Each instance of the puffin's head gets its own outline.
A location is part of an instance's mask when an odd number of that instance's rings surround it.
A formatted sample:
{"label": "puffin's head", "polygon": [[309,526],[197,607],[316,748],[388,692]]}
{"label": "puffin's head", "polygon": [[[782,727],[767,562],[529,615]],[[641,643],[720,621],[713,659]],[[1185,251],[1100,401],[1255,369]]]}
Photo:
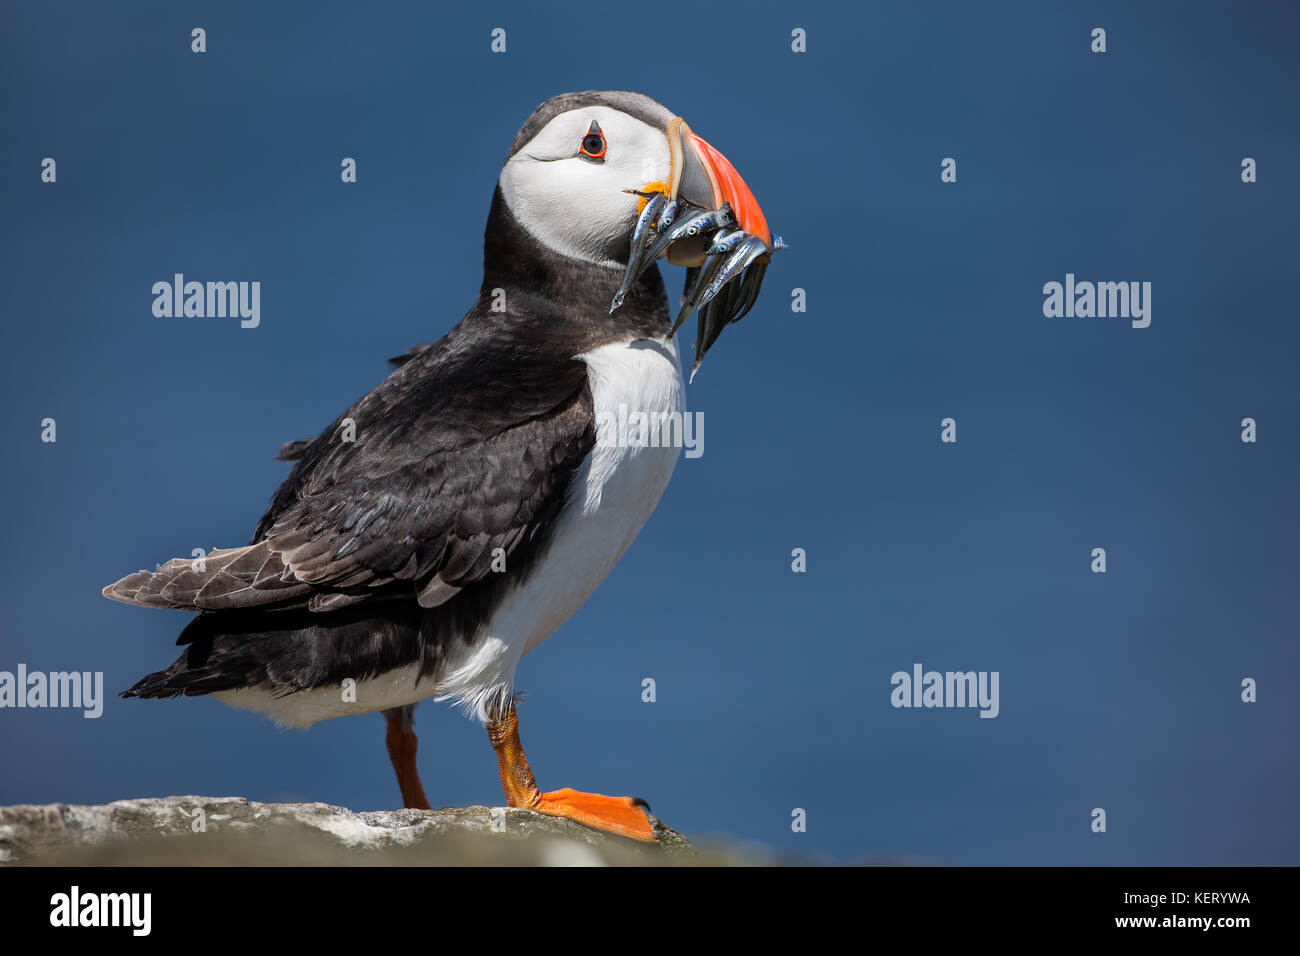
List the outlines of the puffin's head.
{"label": "puffin's head", "polygon": [[[760,208],[748,186],[726,158],[691,130],[684,120],[644,94],[621,91],[591,91],[558,95],[539,106],[517,134],[498,184],[514,217],[541,244],[568,257],[620,268],[626,263],[631,233],[646,202],[646,194],[660,193],[691,206],[712,210],[729,203],[738,228],[772,246],[772,237]],[[670,263],[692,266],[704,262],[705,241],[676,243],[667,250]]]}

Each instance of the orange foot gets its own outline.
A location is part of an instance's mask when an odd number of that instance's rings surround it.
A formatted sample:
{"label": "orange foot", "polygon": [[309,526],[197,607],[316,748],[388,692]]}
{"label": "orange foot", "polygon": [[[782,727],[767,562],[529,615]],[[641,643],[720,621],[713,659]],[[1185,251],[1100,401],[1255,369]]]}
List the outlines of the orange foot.
{"label": "orange foot", "polygon": [[566,818],[595,829],[646,842],[656,842],[657,838],[642,808],[647,804],[638,798],[610,796],[577,791],[570,788],[563,789],[540,794],[540,799],[527,808],[542,814]]}
{"label": "orange foot", "polygon": [[497,757],[503,790],[510,806],[528,809],[547,815],[566,818],[592,828],[645,842],[658,842],[642,807],[648,807],[645,801],[628,797],[617,797],[581,792],[569,788],[543,793],[538,788],[519,739],[517,713],[512,705],[500,718],[487,722],[487,730]]}

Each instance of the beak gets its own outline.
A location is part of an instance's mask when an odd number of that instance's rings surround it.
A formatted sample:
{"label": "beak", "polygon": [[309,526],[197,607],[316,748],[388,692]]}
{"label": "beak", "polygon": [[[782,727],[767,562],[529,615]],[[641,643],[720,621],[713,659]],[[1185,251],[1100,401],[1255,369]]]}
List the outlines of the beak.
{"label": "beak", "polygon": [[[684,200],[701,208],[713,210],[728,202],[736,217],[739,228],[751,235],[761,238],[768,251],[772,251],[772,237],[763,212],[752,192],[735,168],[725,156],[702,138],[696,135],[681,117],[674,117],[667,130],[672,160],[672,181],[669,185],[671,198]],[[669,250],[668,261],[675,265],[698,266],[704,261],[706,242],[697,243],[679,242]]]}

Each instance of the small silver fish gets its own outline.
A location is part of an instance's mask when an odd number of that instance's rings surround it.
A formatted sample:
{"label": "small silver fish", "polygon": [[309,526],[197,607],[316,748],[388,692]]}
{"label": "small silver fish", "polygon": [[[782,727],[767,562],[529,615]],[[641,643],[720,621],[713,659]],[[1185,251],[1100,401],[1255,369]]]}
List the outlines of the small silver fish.
{"label": "small silver fish", "polygon": [[728,253],[747,235],[743,230],[737,229],[733,230],[721,230],[715,234],[712,245],[706,250],[706,254],[711,256]]}
{"label": "small silver fish", "polygon": [[[699,365],[727,326],[744,319],[754,305],[763,286],[763,273],[767,273],[767,264],[760,255],[750,260],[749,252],[736,251],[743,258],[732,263],[732,270],[724,266],[709,285],[719,287],[712,298],[708,297],[708,289],[699,304],[699,320],[695,330],[695,361],[690,370],[690,381],[694,381]],[[729,282],[724,272],[731,272],[733,280],[736,273],[735,264],[749,258],[749,265],[744,269],[739,280]],[[778,235],[772,241],[772,251],[784,250],[785,244]]]}
{"label": "small silver fish", "polygon": [[[732,323],[737,322],[749,312],[756,302],[761,289],[762,282],[769,263],[759,258],[745,272],[740,284],[743,292],[738,301],[736,314],[728,321]],[[781,236],[774,234],[771,249],[773,253],[787,249],[787,245]]]}
{"label": "small silver fish", "polygon": [[768,251],[765,243],[759,236],[745,236],[741,241],[728,247],[732,251],[720,253],[718,257],[725,260],[722,266],[714,272],[708,286],[701,292],[697,307],[702,307],[717,295],[724,285],[741,273],[760,255]]}
{"label": "small silver fish", "polygon": [[699,298],[728,258],[722,255],[709,256],[704,265],[699,268],[693,283],[690,283],[683,296],[682,304],[675,322],[667,337],[669,340],[699,304]]}
{"label": "small silver fish", "polygon": [[672,225],[678,217],[681,206],[678,200],[671,200],[664,207],[656,224],[655,228],[657,233],[661,233]]}
{"label": "small silver fish", "polygon": [[669,201],[667,196],[660,192],[649,196],[631,235],[629,257],[624,278],[611,304],[610,313],[620,307],[632,283],[639,277],[643,260],[649,243],[655,234],[654,225]]}
{"label": "small silver fish", "polygon": [[687,214],[676,222],[673,226],[659,234],[646,252],[641,267],[643,271],[676,241],[709,233],[718,229],[730,229],[735,227],[735,217],[729,203],[724,203],[718,210],[703,210]]}
{"label": "small silver fish", "polygon": [[692,377],[698,369],[705,355],[720,335],[734,309],[738,293],[736,282],[725,286],[722,292],[710,302],[700,308],[697,314],[697,331],[694,349],[694,362],[692,370]]}
{"label": "small silver fish", "polygon": [[747,314],[756,302],[761,286],[764,274],[767,268],[767,263],[755,262],[746,270],[739,283],[740,294],[736,309],[736,313],[728,322],[737,322]]}
{"label": "small silver fish", "polygon": [[[728,321],[732,323],[737,322],[741,319],[750,311],[757,300],[765,273],[769,265],[769,261],[755,261],[745,272],[739,283],[742,293],[738,300],[736,314]],[[782,237],[774,234],[771,248],[773,253],[789,248]]]}
{"label": "small silver fish", "polygon": [[[729,260],[714,276],[700,295],[694,362],[689,380],[693,381],[705,355],[711,348],[727,325],[737,322],[751,310],[757,300],[768,264],[761,248],[755,253],[756,237],[747,236],[733,251]],[[788,248],[780,236],[773,236],[771,253]],[[692,283],[692,289],[699,283]]]}

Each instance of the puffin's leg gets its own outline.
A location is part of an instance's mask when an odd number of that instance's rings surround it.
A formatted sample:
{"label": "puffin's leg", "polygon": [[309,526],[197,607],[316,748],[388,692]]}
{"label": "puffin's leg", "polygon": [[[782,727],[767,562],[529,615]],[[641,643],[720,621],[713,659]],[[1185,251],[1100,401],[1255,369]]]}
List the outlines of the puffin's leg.
{"label": "puffin's leg", "polygon": [[543,793],[539,791],[519,739],[517,714],[512,704],[502,718],[489,720],[487,727],[490,739],[497,756],[503,789],[509,806],[528,809],[543,814],[567,818],[593,828],[648,842],[656,842],[654,831],[641,807],[646,805],[644,801],[629,797],[615,797],[576,791],[569,788]]}
{"label": "puffin's leg", "polygon": [[397,779],[405,808],[430,810],[418,773],[416,759],[418,741],[413,729],[415,704],[382,711],[387,723],[386,744]]}

